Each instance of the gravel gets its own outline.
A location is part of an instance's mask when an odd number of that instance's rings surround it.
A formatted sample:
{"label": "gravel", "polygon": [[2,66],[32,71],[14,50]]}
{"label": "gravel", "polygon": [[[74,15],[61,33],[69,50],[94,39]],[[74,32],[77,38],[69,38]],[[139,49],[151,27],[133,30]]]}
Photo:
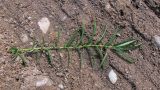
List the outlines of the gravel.
{"label": "gravel", "polygon": [[153,37],[155,45],[158,47],[160,47],[160,36],[156,35]]}

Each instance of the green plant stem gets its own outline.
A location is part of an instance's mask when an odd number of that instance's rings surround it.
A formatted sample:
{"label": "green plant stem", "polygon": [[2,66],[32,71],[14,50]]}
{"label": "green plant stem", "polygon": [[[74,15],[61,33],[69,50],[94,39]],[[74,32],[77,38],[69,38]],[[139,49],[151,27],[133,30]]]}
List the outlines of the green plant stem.
{"label": "green plant stem", "polygon": [[25,52],[37,52],[43,50],[51,50],[64,49],[79,49],[91,47],[99,47],[104,48],[102,47],[107,48],[112,48],[112,46],[98,45],[79,45],[81,46],[71,47],[73,46],[67,47],[45,47],[41,48],[43,47],[30,48],[22,49],[18,49],[18,51]]}

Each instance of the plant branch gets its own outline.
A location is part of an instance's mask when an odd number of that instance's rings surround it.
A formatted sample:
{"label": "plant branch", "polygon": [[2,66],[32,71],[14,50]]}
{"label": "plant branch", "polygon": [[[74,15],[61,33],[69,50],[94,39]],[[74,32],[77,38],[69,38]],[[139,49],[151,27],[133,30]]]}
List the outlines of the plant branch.
{"label": "plant branch", "polygon": [[43,48],[41,47],[31,48],[19,49],[17,50],[23,53],[24,52],[36,52],[46,50],[52,50],[65,49],[76,49],[89,48],[93,47],[94,49],[94,47],[107,48],[112,48],[112,46],[100,45],[79,45],[81,46],[73,47],[74,46],[66,47],[53,47],[55,46],[51,47],[43,47]]}

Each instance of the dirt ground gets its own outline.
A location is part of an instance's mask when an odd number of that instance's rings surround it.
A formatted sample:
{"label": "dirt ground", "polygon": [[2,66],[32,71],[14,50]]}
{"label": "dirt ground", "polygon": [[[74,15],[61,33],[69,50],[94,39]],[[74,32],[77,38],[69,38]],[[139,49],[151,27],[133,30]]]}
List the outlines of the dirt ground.
{"label": "dirt ground", "polygon": [[[0,90],[67,90],[160,90],[160,49],[155,46],[153,42],[153,35],[160,35],[160,0],[0,0]],[[89,59],[87,52],[84,51],[83,56],[83,62],[82,69],[79,68],[79,59],[78,54],[73,50],[71,54],[72,61],[69,67],[67,65],[67,55],[66,51],[58,51],[62,54],[59,55],[58,52],[54,51],[52,53],[54,57],[54,60],[52,60],[53,67],[49,66],[45,57],[41,57],[38,62],[35,60],[34,56],[28,56],[29,61],[27,62],[27,66],[23,67],[19,58],[13,60],[10,53],[6,52],[11,46],[24,47],[30,47],[33,37],[40,41],[41,39],[40,35],[42,33],[39,28],[37,22],[43,17],[48,17],[51,23],[49,31],[45,37],[45,39],[48,43],[53,41],[52,36],[49,34],[53,32],[61,31],[60,44],[61,46],[65,42],[76,28],[82,24],[82,18],[85,22],[88,33],[92,28],[93,17],[97,22],[98,34],[102,31],[100,28],[103,25],[107,25],[108,31],[113,32],[116,25],[120,25],[123,26],[123,32],[119,38],[119,41],[129,37],[132,37],[140,41],[142,44],[141,48],[135,51],[132,51],[130,55],[136,58],[136,62],[133,64],[129,64],[114,54],[110,52],[108,58],[109,62],[104,71],[102,71],[97,68],[92,68]],[[48,85],[40,87],[36,87],[34,82],[41,77],[51,79]],[[117,73],[118,77],[117,83],[113,84],[109,81],[108,74],[111,68]],[[26,43],[22,42],[21,35],[26,33],[29,39]]]}

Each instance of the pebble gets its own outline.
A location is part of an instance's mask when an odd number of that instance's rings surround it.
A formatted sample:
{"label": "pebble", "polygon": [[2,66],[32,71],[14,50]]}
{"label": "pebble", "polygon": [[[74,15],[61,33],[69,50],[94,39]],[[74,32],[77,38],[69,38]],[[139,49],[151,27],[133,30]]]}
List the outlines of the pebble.
{"label": "pebble", "polygon": [[60,89],[64,89],[64,88],[63,84],[59,84],[58,86]]}
{"label": "pebble", "polygon": [[27,34],[22,34],[21,37],[21,41],[24,43],[28,41],[28,37]]}
{"label": "pebble", "polygon": [[53,82],[48,78],[46,77],[41,77],[43,78],[38,78],[41,80],[37,80],[36,85],[36,87],[38,87],[46,85],[51,86]]}
{"label": "pebble", "polygon": [[156,35],[153,37],[155,45],[158,47],[160,47],[160,36]]}
{"label": "pebble", "polygon": [[65,21],[67,18],[67,16],[64,16],[62,19],[62,21]]}
{"label": "pebble", "polygon": [[105,5],[105,9],[107,10],[111,8],[110,4],[109,3]]}
{"label": "pebble", "polygon": [[49,28],[50,24],[50,22],[48,18],[46,17],[41,18],[38,22],[38,24],[43,33],[46,34]]}
{"label": "pebble", "polygon": [[30,45],[33,45],[33,42],[29,42]]}
{"label": "pebble", "polygon": [[113,70],[112,68],[111,71],[110,71],[108,76],[112,84],[115,84],[117,80],[118,79],[116,74]]}
{"label": "pebble", "polygon": [[63,75],[63,73],[59,72],[61,73],[56,73],[57,76],[62,77]]}
{"label": "pebble", "polygon": [[64,57],[63,53],[60,53],[60,57],[64,58],[62,57]]}

